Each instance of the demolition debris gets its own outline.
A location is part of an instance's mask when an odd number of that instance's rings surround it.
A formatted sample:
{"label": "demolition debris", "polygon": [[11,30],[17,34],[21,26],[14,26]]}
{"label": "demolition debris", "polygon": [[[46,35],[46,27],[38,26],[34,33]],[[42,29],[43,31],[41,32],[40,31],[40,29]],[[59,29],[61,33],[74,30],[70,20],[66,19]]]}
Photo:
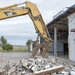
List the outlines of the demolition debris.
{"label": "demolition debris", "polygon": [[50,56],[47,58],[43,58],[40,56],[35,56],[37,57],[20,60],[18,63],[14,63],[5,65],[0,65],[0,75],[42,75],[46,74],[59,75],[75,75],[75,66],[67,63],[68,62],[66,62],[62,60],[60,60]]}

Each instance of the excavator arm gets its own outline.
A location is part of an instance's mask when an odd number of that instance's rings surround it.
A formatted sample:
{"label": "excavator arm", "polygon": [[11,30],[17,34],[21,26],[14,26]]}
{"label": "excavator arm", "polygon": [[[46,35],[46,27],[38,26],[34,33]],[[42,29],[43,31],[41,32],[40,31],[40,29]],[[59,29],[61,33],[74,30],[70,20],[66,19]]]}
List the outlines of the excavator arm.
{"label": "excavator arm", "polygon": [[[17,17],[17,16],[22,16],[22,15],[25,15],[28,14],[31,19],[33,21],[36,32],[39,34],[39,36],[41,36],[45,40],[46,43],[51,43],[52,40],[51,40],[51,38],[48,32],[47,27],[45,26],[45,23],[44,23],[43,19],[36,5],[30,2],[27,1],[27,2],[25,2],[26,5],[25,7],[23,6],[23,7],[18,7],[19,5],[21,5],[21,4],[14,4],[15,5],[8,6],[3,8],[0,8],[0,20],[9,19],[9,18]],[[23,3],[22,4],[23,4]],[[35,50],[34,50],[35,51]]]}

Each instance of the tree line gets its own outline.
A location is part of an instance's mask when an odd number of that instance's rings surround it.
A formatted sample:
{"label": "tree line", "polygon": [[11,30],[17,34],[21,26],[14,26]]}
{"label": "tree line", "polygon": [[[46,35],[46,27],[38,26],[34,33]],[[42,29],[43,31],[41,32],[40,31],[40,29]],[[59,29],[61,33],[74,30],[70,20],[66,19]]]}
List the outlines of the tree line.
{"label": "tree line", "polygon": [[[13,50],[13,45],[7,42],[6,38],[3,36],[1,36],[0,41],[0,45],[3,50]],[[26,44],[28,48],[29,51],[30,49],[30,44],[34,41],[30,39],[28,40],[27,40]]]}

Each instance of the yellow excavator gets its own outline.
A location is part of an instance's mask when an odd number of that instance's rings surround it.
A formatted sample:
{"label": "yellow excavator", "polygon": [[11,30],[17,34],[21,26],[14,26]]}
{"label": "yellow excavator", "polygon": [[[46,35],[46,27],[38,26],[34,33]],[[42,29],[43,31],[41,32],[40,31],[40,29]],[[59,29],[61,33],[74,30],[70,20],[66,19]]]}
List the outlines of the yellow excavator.
{"label": "yellow excavator", "polygon": [[[40,48],[41,48],[40,54],[43,58],[45,56],[47,51],[50,49],[52,40],[48,32],[48,30],[45,24],[39,11],[36,5],[28,1],[26,1],[26,2],[18,4],[16,4],[8,6],[1,8],[0,9],[0,20],[8,19],[11,18],[19,16],[26,15],[28,14],[31,19],[33,22],[35,29],[38,34],[38,36],[34,44],[34,49],[33,47],[32,55],[35,56]],[[44,39],[44,43],[42,43],[38,44],[38,38],[39,36],[43,38]],[[21,4],[26,4],[26,6],[17,7],[20,5],[23,5]]]}

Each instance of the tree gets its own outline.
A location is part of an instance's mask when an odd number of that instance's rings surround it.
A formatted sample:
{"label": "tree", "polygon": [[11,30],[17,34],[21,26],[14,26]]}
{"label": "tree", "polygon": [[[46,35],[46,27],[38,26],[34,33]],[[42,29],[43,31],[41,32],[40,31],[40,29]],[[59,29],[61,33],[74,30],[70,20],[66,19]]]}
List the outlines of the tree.
{"label": "tree", "polygon": [[7,41],[4,37],[3,35],[0,40],[1,42],[1,46],[3,50],[12,50],[13,48],[13,46],[11,44],[7,43]]}
{"label": "tree", "polygon": [[1,40],[1,44],[7,44],[7,41],[2,35]]}
{"label": "tree", "polygon": [[33,42],[30,38],[26,43],[26,44],[28,47],[29,50],[30,48],[30,44]]}
{"label": "tree", "polygon": [[14,47],[10,44],[9,43],[2,45],[2,49],[5,50],[12,50],[13,48]]}

